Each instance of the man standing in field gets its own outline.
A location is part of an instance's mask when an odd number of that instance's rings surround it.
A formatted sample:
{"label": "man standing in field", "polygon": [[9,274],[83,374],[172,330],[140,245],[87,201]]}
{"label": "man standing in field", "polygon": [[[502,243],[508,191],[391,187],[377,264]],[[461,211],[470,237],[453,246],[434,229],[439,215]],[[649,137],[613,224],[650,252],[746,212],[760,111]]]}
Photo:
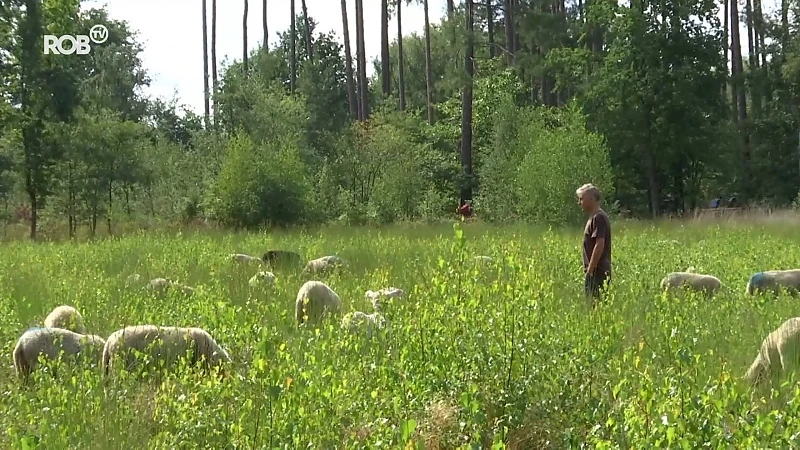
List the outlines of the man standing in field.
{"label": "man standing in field", "polygon": [[576,190],[579,203],[583,211],[590,215],[585,226],[583,241],[583,263],[585,274],[585,293],[587,297],[591,296],[595,300],[599,299],[601,291],[610,282],[611,274],[611,231],[610,220],[605,211],[600,208],[600,202],[601,194],[598,188],[589,183],[582,186]]}

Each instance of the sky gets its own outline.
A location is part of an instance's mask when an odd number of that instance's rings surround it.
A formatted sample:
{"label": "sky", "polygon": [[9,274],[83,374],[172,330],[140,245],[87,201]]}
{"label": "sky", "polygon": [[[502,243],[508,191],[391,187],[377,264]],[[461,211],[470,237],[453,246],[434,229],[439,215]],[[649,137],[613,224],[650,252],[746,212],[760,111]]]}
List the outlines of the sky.
{"label": "sky", "polygon": [[[143,65],[152,79],[151,85],[143,92],[149,96],[171,99],[174,95],[180,104],[185,104],[198,114],[202,114],[203,106],[202,14],[200,0],[84,0],[83,8],[100,7],[104,5],[113,19],[127,21],[132,29],[138,32],[138,39],[144,46],[142,57]],[[217,0],[217,62],[221,66],[224,60],[241,59],[243,0]],[[333,31],[342,44],[341,2],[336,0],[307,0],[309,16],[318,22],[317,32]],[[380,2],[376,0],[364,0],[365,44],[368,61],[378,57],[380,52]],[[267,0],[268,23],[270,46],[277,44],[278,33],[287,30],[290,24],[289,0]],[[248,45],[252,50],[262,46],[262,0],[249,0],[248,15]],[[413,4],[403,8],[403,35],[422,34],[424,25],[422,4]],[[445,14],[446,0],[429,0],[430,23],[438,23]],[[355,55],[355,0],[347,0],[351,47]],[[778,0],[763,0],[764,14],[777,11]],[[396,18],[392,16],[390,24],[390,41],[396,37]],[[743,22],[740,27],[743,50],[746,54],[746,26]],[[211,0],[207,0],[209,43],[210,47]],[[373,65],[368,62],[366,75],[371,76],[374,70]],[[296,0],[296,14],[301,14],[301,2]],[[724,14],[720,11],[720,20]]]}
{"label": "sky", "polygon": [[[170,99],[176,91],[179,104],[186,104],[199,115],[203,112],[202,8],[200,0],[85,0],[81,6],[85,9],[105,6],[112,19],[128,21],[130,27],[139,33],[138,39],[143,45],[142,62],[152,80],[151,86],[143,91],[147,95]],[[221,67],[223,60],[242,59],[242,19],[244,2],[240,0],[217,0],[217,62]],[[318,23],[317,32],[334,31],[342,44],[341,2],[337,0],[307,0],[308,14]],[[380,2],[376,0],[364,0],[365,51],[368,61],[380,55]],[[272,48],[278,42],[278,33],[289,29],[290,23],[290,6],[288,0],[267,0],[269,43]],[[248,47],[256,49],[261,47],[263,39],[261,0],[248,0]],[[402,10],[403,34],[422,33],[424,25],[423,5],[411,4]],[[437,23],[445,14],[446,0],[429,0],[430,23]],[[349,30],[352,50],[355,55],[355,0],[347,0]],[[395,39],[397,34],[396,18],[392,16],[390,24],[390,41]],[[211,1],[207,0],[209,44],[210,53]],[[296,14],[301,15],[301,1],[296,0]],[[373,64],[367,64],[367,75],[372,76]]]}

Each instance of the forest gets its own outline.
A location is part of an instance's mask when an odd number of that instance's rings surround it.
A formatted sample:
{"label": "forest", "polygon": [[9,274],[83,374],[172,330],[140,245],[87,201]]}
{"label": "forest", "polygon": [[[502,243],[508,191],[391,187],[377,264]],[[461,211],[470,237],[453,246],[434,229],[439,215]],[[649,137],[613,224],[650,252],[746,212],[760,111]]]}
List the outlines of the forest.
{"label": "forest", "polygon": [[[243,37],[241,56],[222,66],[216,55],[217,0],[203,0],[196,11],[205,17],[196,37],[203,45],[204,112],[196,114],[173,100],[146,98],[141,91],[151,80],[141,61],[143,47],[131,26],[102,9],[82,9],[79,0],[1,0],[0,5],[0,212],[5,226],[25,227],[30,238],[58,233],[70,236],[114,235],[123,227],[151,228],[164,224],[203,224],[242,229],[334,223],[373,224],[450,219],[462,201],[471,200],[479,218],[492,222],[570,223],[579,217],[574,188],[589,181],[602,188],[607,211],[639,218],[681,215],[706,205],[711,198],[735,196],[742,204],[781,208],[797,206],[800,185],[800,144],[798,137],[800,70],[796,2],[782,1],[771,15],[759,1],[660,0],[607,1],[449,0],[442,21],[430,24],[427,0],[382,0],[380,17],[364,17],[362,0],[341,1],[342,21],[340,30],[320,30],[306,2],[291,0],[291,29],[268,31],[265,18],[262,42],[254,49]],[[97,22],[109,28],[109,39],[86,55],[44,55],[42,34],[82,34]],[[423,35],[403,35],[402,20],[390,31],[389,20],[410,8],[424,8],[426,23]],[[381,53],[375,61],[365,60],[363,21],[381,19]],[[244,0],[241,36],[247,36],[248,12],[248,0]],[[355,8],[356,23],[347,23],[347,8]],[[367,64],[374,64],[374,76],[367,78]]]}

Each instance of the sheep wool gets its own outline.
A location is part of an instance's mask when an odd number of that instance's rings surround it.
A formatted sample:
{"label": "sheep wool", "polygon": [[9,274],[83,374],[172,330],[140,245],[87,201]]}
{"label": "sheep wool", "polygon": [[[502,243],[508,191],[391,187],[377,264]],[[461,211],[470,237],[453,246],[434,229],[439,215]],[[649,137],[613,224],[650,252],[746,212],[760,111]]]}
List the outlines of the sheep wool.
{"label": "sheep wool", "polygon": [[39,356],[43,355],[47,361],[68,360],[75,362],[82,359],[86,361],[99,361],[105,341],[99,336],[76,333],[67,329],[46,327],[48,328],[32,328],[25,331],[18,340],[13,351],[13,363],[18,376],[25,378],[37,367]]}
{"label": "sheep wool", "polygon": [[745,375],[745,379],[755,386],[769,380],[774,380],[782,374],[798,367],[798,357],[800,357],[800,317],[795,317],[787,320],[765,338],[762,343],[758,354]]}
{"label": "sheep wool", "polygon": [[350,332],[355,332],[360,329],[364,329],[368,336],[372,336],[377,330],[385,328],[385,320],[383,316],[380,312],[376,312],[369,314],[359,311],[353,311],[344,315],[341,321],[341,328],[349,331]]}
{"label": "sheep wool", "polygon": [[790,293],[795,294],[800,290],[800,269],[793,269],[789,270],[777,270],[761,272],[753,274],[747,284],[746,289],[746,294],[753,295],[759,292],[765,292],[769,291],[777,295],[781,288],[787,289]]}
{"label": "sheep wool", "polygon": [[142,325],[124,327],[112,333],[108,338],[102,351],[102,363],[103,373],[107,375],[117,368],[121,362],[126,370],[130,370],[141,367],[134,351],[145,353],[151,357],[150,366],[172,367],[183,356],[189,354],[191,366],[202,361],[203,368],[207,371],[212,368],[221,366],[231,361],[229,354],[217,344],[208,332],[200,328],[192,327],[187,328],[170,326]]}
{"label": "sheep wool", "polygon": [[171,280],[166,278],[155,278],[149,282],[145,289],[158,294],[164,294],[171,288],[179,289],[185,296],[192,296],[196,290],[191,287]]}
{"label": "sheep wool", "polygon": [[683,287],[712,296],[723,286],[719,279],[712,275],[702,274],[687,271],[685,272],[674,272],[670,273],[661,280],[660,286],[662,290],[672,290]]}
{"label": "sheep wool", "polygon": [[260,271],[254,275],[250,279],[248,283],[250,287],[267,286],[274,285],[276,279],[275,275],[271,272],[267,271]]}
{"label": "sheep wool", "polygon": [[301,286],[298,292],[296,299],[296,319],[299,326],[306,322],[317,322],[325,312],[333,313],[337,313],[341,310],[342,302],[339,296],[326,284],[319,281],[308,281]]}
{"label": "sheep wool", "polygon": [[373,299],[382,298],[390,298],[401,297],[405,296],[405,292],[401,289],[393,287],[389,287],[387,288],[383,288],[377,291],[368,290],[365,294],[366,298]]}
{"label": "sheep wool", "polygon": [[82,316],[74,307],[66,305],[62,305],[57,307],[45,317],[44,326],[50,328],[59,328],[69,330],[77,333],[86,334],[86,329],[84,325]]}
{"label": "sheep wool", "polygon": [[315,259],[308,262],[305,268],[305,272],[324,272],[332,270],[336,268],[344,265],[344,260],[338,256],[334,255],[330,255]]}
{"label": "sheep wool", "polygon": [[244,254],[231,254],[230,257],[234,262],[243,263],[254,263],[263,264],[262,260],[256,257]]}

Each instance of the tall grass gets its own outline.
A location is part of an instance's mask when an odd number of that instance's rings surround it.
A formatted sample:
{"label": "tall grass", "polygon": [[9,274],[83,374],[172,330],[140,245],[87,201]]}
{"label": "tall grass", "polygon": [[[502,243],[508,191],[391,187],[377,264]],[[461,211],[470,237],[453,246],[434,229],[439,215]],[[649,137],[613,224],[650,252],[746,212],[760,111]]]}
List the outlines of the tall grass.
{"label": "tall grass", "polygon": [[[315,232],[263,234],[139,234],[90,244],[8,243],[0,254],[0,344],[7,360],[0,369],[2,448],[403,448],[411,441],[421,448],[638,448],[661,447],[789,448],[799,430],[798,391],[785,386],[782,397],[756,400],[740,379],[767,333],[799,311],[794,298],[745,297],[744,285],[755,271],[800,267],[797,249],[800,236],[775,225],[694,224],[653,226],[620,223],[613,232],[614,277],[604,303],[594,312],[583,298],[579,232],[510,227],[494,228],[475,224],[454,230],[450,227],[330,228]],[[79,308],[91,333],[104,336],[129,324],[203,326],[233,355],[233,376],[221,381],[186,372],[138,380],[122,377],[104,382],[97,366],[60,371],[57,378],[41,373],[26,387],[15,378],[10,356],[17,337],[60,303]],[[233,264],[226,256],[233,251],[259,255],[270,248],[292,249],[309,258],[336,253],[350,262],[346,272],[321,277],[343,298],[345,310],[371,310],[364,291],[389,286],[405,288],[408,297],[386,305],[387,328],[375,338],[345,333],[333,319],[317,330],[296,328],[293,320],[295,294],[305,279],[298,271],[279,271],[275,287],[256,292],[246,284],[256,270]],[[663,275],[689,266],[720,277],[726,289],[712,300],[686,294],[667,296],[656,289]],[[174,293],[159,299],[125,285],[130,273],[140,273],[144,279],[164,276],[198,288],[191,300]],[[486,268],[475,263],[474,255],[491,255],[495,262]]]}

